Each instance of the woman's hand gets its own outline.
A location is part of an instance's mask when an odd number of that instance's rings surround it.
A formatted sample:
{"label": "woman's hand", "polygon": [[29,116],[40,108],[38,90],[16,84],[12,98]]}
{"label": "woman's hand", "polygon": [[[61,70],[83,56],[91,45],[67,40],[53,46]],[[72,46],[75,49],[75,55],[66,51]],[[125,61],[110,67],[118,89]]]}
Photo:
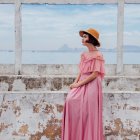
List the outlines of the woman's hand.
{"label": "woman's hand", "polygon": [[79,84],[78,83],[74,83],[69,86],[70,88],[71,89],[79,87]]}

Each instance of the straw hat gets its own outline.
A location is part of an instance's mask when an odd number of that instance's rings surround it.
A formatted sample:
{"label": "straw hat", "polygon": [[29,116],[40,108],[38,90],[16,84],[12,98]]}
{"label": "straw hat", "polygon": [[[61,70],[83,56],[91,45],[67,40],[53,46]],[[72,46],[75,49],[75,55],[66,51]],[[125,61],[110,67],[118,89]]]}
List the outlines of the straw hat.
{"label": "straw hat", "polygon": [[99,32],[96,30],[92,28],[88,28],[90,29],[84,30],[79,31],[80,36],[82,37],[84,33],[88,33],[89,34],[93,37],[99,42],[98,38],[99,40]]}

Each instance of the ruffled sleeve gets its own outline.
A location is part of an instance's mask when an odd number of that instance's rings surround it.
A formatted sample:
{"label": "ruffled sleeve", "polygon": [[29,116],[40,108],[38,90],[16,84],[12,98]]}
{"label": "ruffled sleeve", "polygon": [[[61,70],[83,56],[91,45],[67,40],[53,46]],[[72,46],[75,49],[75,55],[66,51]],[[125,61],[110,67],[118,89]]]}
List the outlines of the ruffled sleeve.
{"label": "ruffled sleeve", "polygon": [[103,79],[105,74],[105,70],[104,66],[105,68],[104,64],[105,66],[103,57],[100,57],[100,56],[96,58],[95,61],[93,71],[95,71],[96,73],[96,71],[100,74],[102,79]]}
{"label": "ruffled sleeve", "polygon": [[86,57],[83,52],[81,55],[81,62],[80,60],[79,68],[82,74],[83,73],[96,72],[96,71],[100,74],[101,78],[104,78],[105,73],[105,69],[104,67],[105,63],[104,65],[105,62],[102,54],[100,53],[97,54],[90,57]]}

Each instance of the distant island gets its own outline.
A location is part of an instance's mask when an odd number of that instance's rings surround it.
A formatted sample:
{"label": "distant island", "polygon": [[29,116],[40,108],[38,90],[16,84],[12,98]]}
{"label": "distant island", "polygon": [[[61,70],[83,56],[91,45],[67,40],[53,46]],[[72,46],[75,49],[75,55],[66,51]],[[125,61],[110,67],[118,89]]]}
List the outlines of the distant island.
{"label": "distant island", "polygon": [[[70,47],[66,44],[64,44],[64,45],[56,50],[22,50],[23,52],[27,52],[25,51],[30,52],[81,52],[85,50],[84,46],[82,49],[82,47],[80,48],[72,48]],[[140,52],[140,46],[132,45],[126,45],[123,47],[123,51],[126,52]],[[105,48],[100,48],[98,49],[102,52],[116,52],[117,50],[117,48],[109,48],[111,49]],[[2,53],[3,51],[6,52],[4,51],[9,52],[14,52],[14,50],[0,50]]]}

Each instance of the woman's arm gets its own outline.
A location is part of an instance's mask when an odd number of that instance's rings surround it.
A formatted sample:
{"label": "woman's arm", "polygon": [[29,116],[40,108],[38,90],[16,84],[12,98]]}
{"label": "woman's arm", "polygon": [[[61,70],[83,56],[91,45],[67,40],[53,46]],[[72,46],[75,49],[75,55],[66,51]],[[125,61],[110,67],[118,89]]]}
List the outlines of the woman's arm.
{"label": "woman's arm", "polygon": [[77,83],[79,87],[80,86],[81,86],[88,83],[93,80],[98,76],[98,72],[93,72],[93,73],[88,76],[88,77],[83,80],[82,80]]}
{"label": "woman's arm", "polygon": [[81,80],[78,82],[71,85],[70,84],[70,88],[73,88],[81,86],[86,84],[93,80],[98,76],[98,72],[94,72],[91,74],[86,78],[82,80]]}
{"label": "woman's arm", "polygon": [[68,87],[72,88],[75,84],[77,84],[80,78],[81,74],[80,72],[79,72],[76,78],[73,83]]}
{"label": "woman's arm", "polygon": [[77,83],[79,81],[81,74],[80,72],[79,72],[75,80],[74,79],[74,83]]}

